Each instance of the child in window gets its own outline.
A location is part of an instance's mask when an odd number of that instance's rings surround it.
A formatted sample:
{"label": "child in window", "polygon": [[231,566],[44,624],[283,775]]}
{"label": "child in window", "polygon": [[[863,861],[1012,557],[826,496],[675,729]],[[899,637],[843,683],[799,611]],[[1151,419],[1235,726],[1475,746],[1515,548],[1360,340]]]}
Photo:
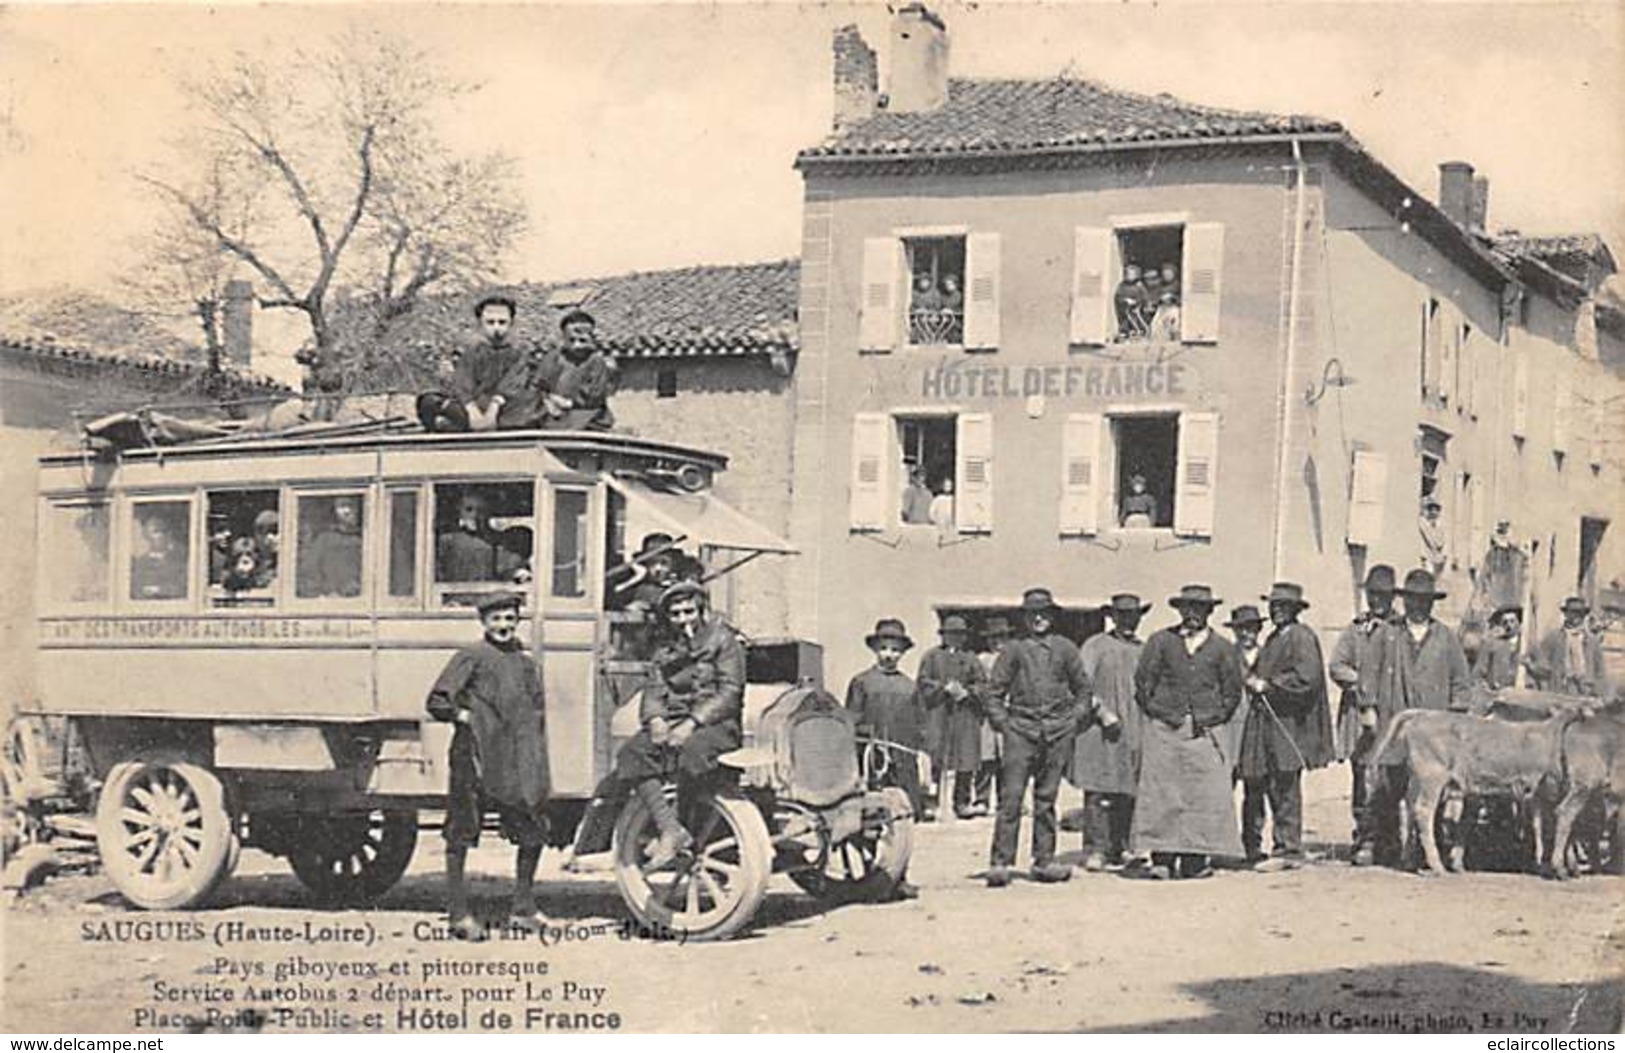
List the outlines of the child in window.
{"label": "child in window", "polygon": [[1135,529],[1152,528],[1156,522],[1157,503],[1154,497],[1148,493],[1146,479],[1143,474],[1135,473],[1129,479],[1129,492],[1123,499],[1121,513],[1121,527]]}

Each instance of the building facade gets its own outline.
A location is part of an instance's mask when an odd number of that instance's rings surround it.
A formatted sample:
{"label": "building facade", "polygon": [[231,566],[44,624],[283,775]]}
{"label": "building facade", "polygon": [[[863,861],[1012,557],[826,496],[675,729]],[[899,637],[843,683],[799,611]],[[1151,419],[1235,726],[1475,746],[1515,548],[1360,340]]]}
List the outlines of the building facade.
{"label": "building facade", "polygon": [[[1323,628],[1350,617],[1366,566],[1387,561],[1404,570],[1424,562],[1419,510],[1425,496],[1440,500],[1446,583],[1459,615],[1476,587],[1476,563],[1500,517],[1529,548],[1534,603],[1546,619],[1566,592],[1625,567],[1618,519],[1621,481],[1618,325],[1583,283],[1528,280],[1539,260],[1481,234],[1487,188],[1452,166],[1438,207],[1401,182],[1333,121],[1230,112],[1113,91],[1087,81],[950,80],[946,27],[917,5],[896,15],[887,95],[879,95],[874,54],[852,29],[836,33],[836,130],[797,159],[805,184],[790,537],[803,552],[791,569],[792,631],[822,641],[836,675],[864,665],[863,634],[879,615],[900,615],[925,639],[942,613],[1008,608],[1026,585],[1047,584],[1066,603],[1075,636],[1098,629],[1097,605],[1124,588],[1160,603],[1186,581],[1208,581],[1230,602],[1252,602],[1276,578],[1303,582]],[[1581,401],[1597,427],[1575,428]]]}

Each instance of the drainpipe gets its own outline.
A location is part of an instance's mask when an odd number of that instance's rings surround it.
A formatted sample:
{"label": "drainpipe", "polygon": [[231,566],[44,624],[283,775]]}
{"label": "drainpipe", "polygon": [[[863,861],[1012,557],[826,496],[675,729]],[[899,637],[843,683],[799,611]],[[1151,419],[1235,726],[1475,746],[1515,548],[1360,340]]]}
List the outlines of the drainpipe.
{"label": "drainpipe", "polygon": [[1307,168],[1304,162],[1300,140],[1294,137],[1291,142],[1296,178],[1291,264],[1288,295],[1287,330],[1282,374],[1277,397],[1278,453],[1276,485],[1276,520],[1273,535],[1273,580],[1283,580],[1286,576],[1285,564],[1286,560],[1285,537],[1288,522],[1287,505],[1290,465],[1290,439],[1292,434],[1293,378],[1296,374],[1300,291],[1305,221]]}

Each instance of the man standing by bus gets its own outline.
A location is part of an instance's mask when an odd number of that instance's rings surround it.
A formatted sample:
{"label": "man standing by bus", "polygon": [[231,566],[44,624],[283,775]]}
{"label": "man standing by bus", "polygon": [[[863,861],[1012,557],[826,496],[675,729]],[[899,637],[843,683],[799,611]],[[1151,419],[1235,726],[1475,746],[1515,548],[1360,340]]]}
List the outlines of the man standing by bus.
{"label": "man standing by bus", "polygon": [[456,724],[450,752],[450,782],[445,823],[448,913],[454,938],[483,941],[486,934],[472,913],[466,893],[465,870],[468,849],[478,844],[483,812],[488,804],[499,812],[504,836],[517,845],[513,922],[535,932],[545,923],[534,898],[533,881],[548,830],[544,810],[550,787],[545,731],[544,694],[536,663],[516,635],[522,598],[518,593],[503,592],[485,595],[476,604],[485,638],[456,652],[432,688],[426,704],[431,717]]}

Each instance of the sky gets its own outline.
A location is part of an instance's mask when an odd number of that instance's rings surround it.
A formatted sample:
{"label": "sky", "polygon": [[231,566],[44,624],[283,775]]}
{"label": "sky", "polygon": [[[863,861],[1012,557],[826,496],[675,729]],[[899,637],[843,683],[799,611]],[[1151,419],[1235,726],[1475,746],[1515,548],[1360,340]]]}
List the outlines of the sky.
{"label": "sky", "polygon": [[[761,3],[659,4],[349,4],[182,7],[135,3],[108,6],[21,4],[0,7],[0,294],[64,285],[110,290],[154,218],[133,177],[162,163],[171,140],[192,121],[176,82],[210,57],[338,32],[356,22],[404,33],[482,88],[446,116],[445,134],[455,145],[504,148],[518,158],[531,224],[508,268],[510,280],[550,280],[701,263],[743,262],[791,257],[798,251],[801,187],[793,156],[828,133],[831,99],[830,40],[834,28],[852,21],[881,52],[883,91],[889,14],[883,5]],[[1066,73],[1145,93],[1164,92],[1202,104],[1335,118],[1416,189],[1434,198],[1440,160],[1468,160],[1491,180],[1490,226],[1533,233],[1584,230],[1602,232],[1625,257],[1625,3],[1177,3],[1123,2],[934,4],[949,26],[953,75],[1045,77]]]}

